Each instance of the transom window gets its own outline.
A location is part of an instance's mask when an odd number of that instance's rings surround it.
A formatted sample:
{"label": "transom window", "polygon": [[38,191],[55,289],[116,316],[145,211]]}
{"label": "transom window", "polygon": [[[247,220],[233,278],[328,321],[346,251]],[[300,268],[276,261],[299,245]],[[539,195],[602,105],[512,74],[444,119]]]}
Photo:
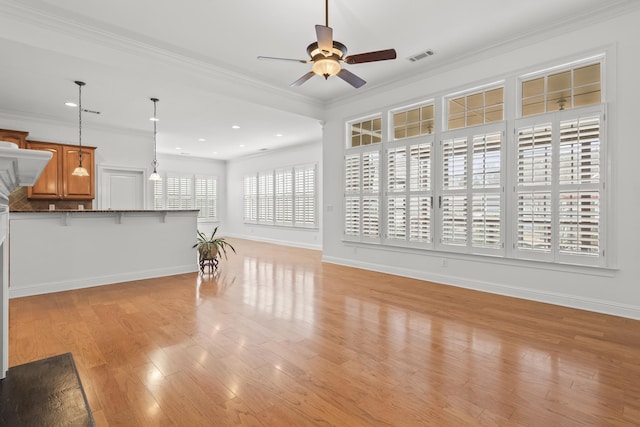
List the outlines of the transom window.
{"label": "transom window", "polygon": [[504,120],[504,87],[496,87],[458,96],[448,97],[447,102],[448,113],[447,120],[449,130],[497,122]]}
{"label": "transom window", "polygon": [[380,116],[356,122],[350,123],[351,135],[351,147],[357,147],[380,143],[382,140],[382,121]]}
{"label": "transom window", "polygon": [[435,109],[433,104],[429,104],[409,109],[393,112],[393,123],[394,139],[396,140],[430,134],[434,132],[434,111]]}
{"label": "transom window", "polygon": [[548,112],[557,111],[601,103],[601,64],[597,63],[584,65],[531,78],[522,81],[522,117]]}

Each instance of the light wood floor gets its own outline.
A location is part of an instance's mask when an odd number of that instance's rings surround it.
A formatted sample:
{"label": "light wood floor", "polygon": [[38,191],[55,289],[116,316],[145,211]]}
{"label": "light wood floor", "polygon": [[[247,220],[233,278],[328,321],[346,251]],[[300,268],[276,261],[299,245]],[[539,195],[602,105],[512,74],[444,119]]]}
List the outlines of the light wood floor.
{"label": "light wood floor", "polygon": [[190,274],[10,300],[10,366],[69,351],[73,354],[98,425],[265,426],[424,426],[529,425],[534,426],[637,425],[640,420],[640,322],[630,320],[487,294],[322,263],[320,252],[232,239],[239,253],[222,262],[218,276]]}

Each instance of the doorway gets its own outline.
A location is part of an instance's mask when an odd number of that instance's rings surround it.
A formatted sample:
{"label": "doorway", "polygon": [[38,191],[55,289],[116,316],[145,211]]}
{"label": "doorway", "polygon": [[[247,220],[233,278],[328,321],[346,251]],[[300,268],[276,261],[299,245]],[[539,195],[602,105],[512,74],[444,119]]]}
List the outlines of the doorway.
{"label": "doorway", "polygon": [[115,168],[109,167],[99,167],[100,193],[98,209],[105,210],[141,210],[145,208],[145,199],[144,170]]}

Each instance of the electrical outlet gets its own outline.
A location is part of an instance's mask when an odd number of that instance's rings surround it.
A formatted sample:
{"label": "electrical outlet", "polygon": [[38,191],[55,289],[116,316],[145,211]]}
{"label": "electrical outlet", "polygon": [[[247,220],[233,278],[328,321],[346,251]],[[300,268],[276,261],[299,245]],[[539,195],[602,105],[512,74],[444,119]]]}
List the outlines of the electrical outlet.
{"label": "electrical outlet", "polygon": [[443,267],[447,267],[448,265],[448,259],[444,258],[442,258],[441,261],[441,266]]}

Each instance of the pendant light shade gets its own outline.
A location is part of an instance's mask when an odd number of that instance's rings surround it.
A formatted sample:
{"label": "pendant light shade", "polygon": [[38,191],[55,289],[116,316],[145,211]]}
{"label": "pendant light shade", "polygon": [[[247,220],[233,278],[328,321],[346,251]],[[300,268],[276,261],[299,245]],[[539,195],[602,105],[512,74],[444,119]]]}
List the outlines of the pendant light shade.
{"label": "pendant light shade", "polygon": [[157,115],[157,102],[160,100],[156,98],[150,98],[154,105],[154,114],[152,119],[153,123],[154,133],[154,160],[152,161],[153,171],[149,178],[150,181],[159,181],[162,179],[160,175],[157,171],[158,162],[157,161],[157,120],[158,122]]}
{"label": "pendant light shade", "polygon": [[89,176],[87,169],[83,165],[82,139],[82,91],[82,87],[86,84],[81,81],[74,81],[78,85],[79,93],[79,100],[78,104],[79,120],[79,150],[78,154],[79,160],[79,164],[72,173],[73,176]]}

